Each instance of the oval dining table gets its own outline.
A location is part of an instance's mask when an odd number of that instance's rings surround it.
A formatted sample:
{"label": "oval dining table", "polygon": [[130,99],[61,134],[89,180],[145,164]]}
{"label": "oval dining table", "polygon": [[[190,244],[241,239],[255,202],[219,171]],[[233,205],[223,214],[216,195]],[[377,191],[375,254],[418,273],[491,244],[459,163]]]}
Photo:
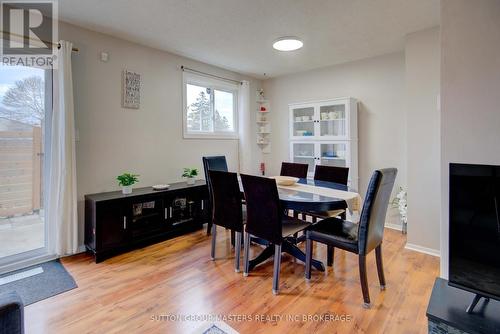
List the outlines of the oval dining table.
{"label": "oval dining table", "polygon": [[[278,192],[281,205],[284,210],[292,210],[299,213],[311,213],[342,209],[347,209],[347,204],[345,200],[340,198],[330,197],[314,193],[301,191],[296,189],[284,188],[278,186]],[[305,254],[297,245],[299,239],[295,238],[286,238],[282,244],[282,251],[287,253],[305,263]],[[335,189],[345,191],[351,190],[346,185],[330,182],[307,179],[299,179],[298,183],[317,187]],[[249,269],[251,270],[256,266],[262,263],[274,255],[274,247],[267,245],[265,249],[255,258],[249,261]],[[325,266],[320,260],[313,259],[311,263],[314,268],[321,271],[325,271]]]}

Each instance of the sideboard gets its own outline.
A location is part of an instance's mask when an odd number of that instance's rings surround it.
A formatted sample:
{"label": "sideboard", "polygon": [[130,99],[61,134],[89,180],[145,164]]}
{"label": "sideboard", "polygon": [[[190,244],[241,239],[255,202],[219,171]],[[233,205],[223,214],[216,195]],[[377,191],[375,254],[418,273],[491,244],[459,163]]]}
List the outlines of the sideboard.
{"label": "sideboard", "polygon": [[199,180],[193,185],[189,185],[185,182],[172,183],[168,189],[156,191],[151,187],[133,189],[131,194],[125,195],[118,191],[85,195],[85,245],[88,251],[93,252],[96,263],[118,254],[164,240],[199,229],[208,219],[207,207],[208,193],[206,184],[204,180]]}

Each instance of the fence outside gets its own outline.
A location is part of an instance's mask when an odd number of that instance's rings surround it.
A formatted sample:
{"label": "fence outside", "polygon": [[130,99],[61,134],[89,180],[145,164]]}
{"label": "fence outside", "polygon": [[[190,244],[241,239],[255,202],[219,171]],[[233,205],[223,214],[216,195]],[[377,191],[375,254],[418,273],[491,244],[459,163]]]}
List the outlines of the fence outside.
{"label": "fence outside", "polygon": [[21,214],[28,214],[41,208],[41,196],[42,154],[42,132],[40,127],[32,127],[32,131],[0,131],[0,217],[8,217]]}

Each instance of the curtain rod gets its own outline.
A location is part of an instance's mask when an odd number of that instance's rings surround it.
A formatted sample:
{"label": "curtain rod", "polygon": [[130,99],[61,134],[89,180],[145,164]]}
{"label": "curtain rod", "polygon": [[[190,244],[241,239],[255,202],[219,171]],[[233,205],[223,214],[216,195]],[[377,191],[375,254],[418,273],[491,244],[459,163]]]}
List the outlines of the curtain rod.
{"label": "curtain rod", "polygon": [[[7,33],[14,36],[29,40],[36,40],[29,37],[22,35],[14,33],[8,32],[1,30],[3,31],[0,31],[2,34]],[[48,45],[57,46],[58,49],[60,49],[60,43],[55,43],[48,41],[42,40],[40,41]],[[74,47],[72,49],[73,52],[79,52],[79,49]]]}
{"label": "curtain rod", "polygon": [[233,82],[242,85],[240,84],[244,84],[240,81],[236,80],[219,76],[212,74],[200,71],[186,67],[182,65],[181,68],[182,71],[186,71],[203,75],[216,78],[227,81]]}

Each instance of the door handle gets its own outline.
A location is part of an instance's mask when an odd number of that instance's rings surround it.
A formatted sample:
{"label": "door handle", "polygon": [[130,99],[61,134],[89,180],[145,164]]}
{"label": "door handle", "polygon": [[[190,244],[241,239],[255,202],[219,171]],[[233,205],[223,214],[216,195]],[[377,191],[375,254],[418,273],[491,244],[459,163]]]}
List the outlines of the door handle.
{"label": "door handle", "polygon": [[125,215],[123,218],[123,229],[126,229],[127,227],[127,220]]}
{"label": "door handle", "polygon": [[165,208],[164,211],[164,218],[167,219],[168,219],[168,208]]}

